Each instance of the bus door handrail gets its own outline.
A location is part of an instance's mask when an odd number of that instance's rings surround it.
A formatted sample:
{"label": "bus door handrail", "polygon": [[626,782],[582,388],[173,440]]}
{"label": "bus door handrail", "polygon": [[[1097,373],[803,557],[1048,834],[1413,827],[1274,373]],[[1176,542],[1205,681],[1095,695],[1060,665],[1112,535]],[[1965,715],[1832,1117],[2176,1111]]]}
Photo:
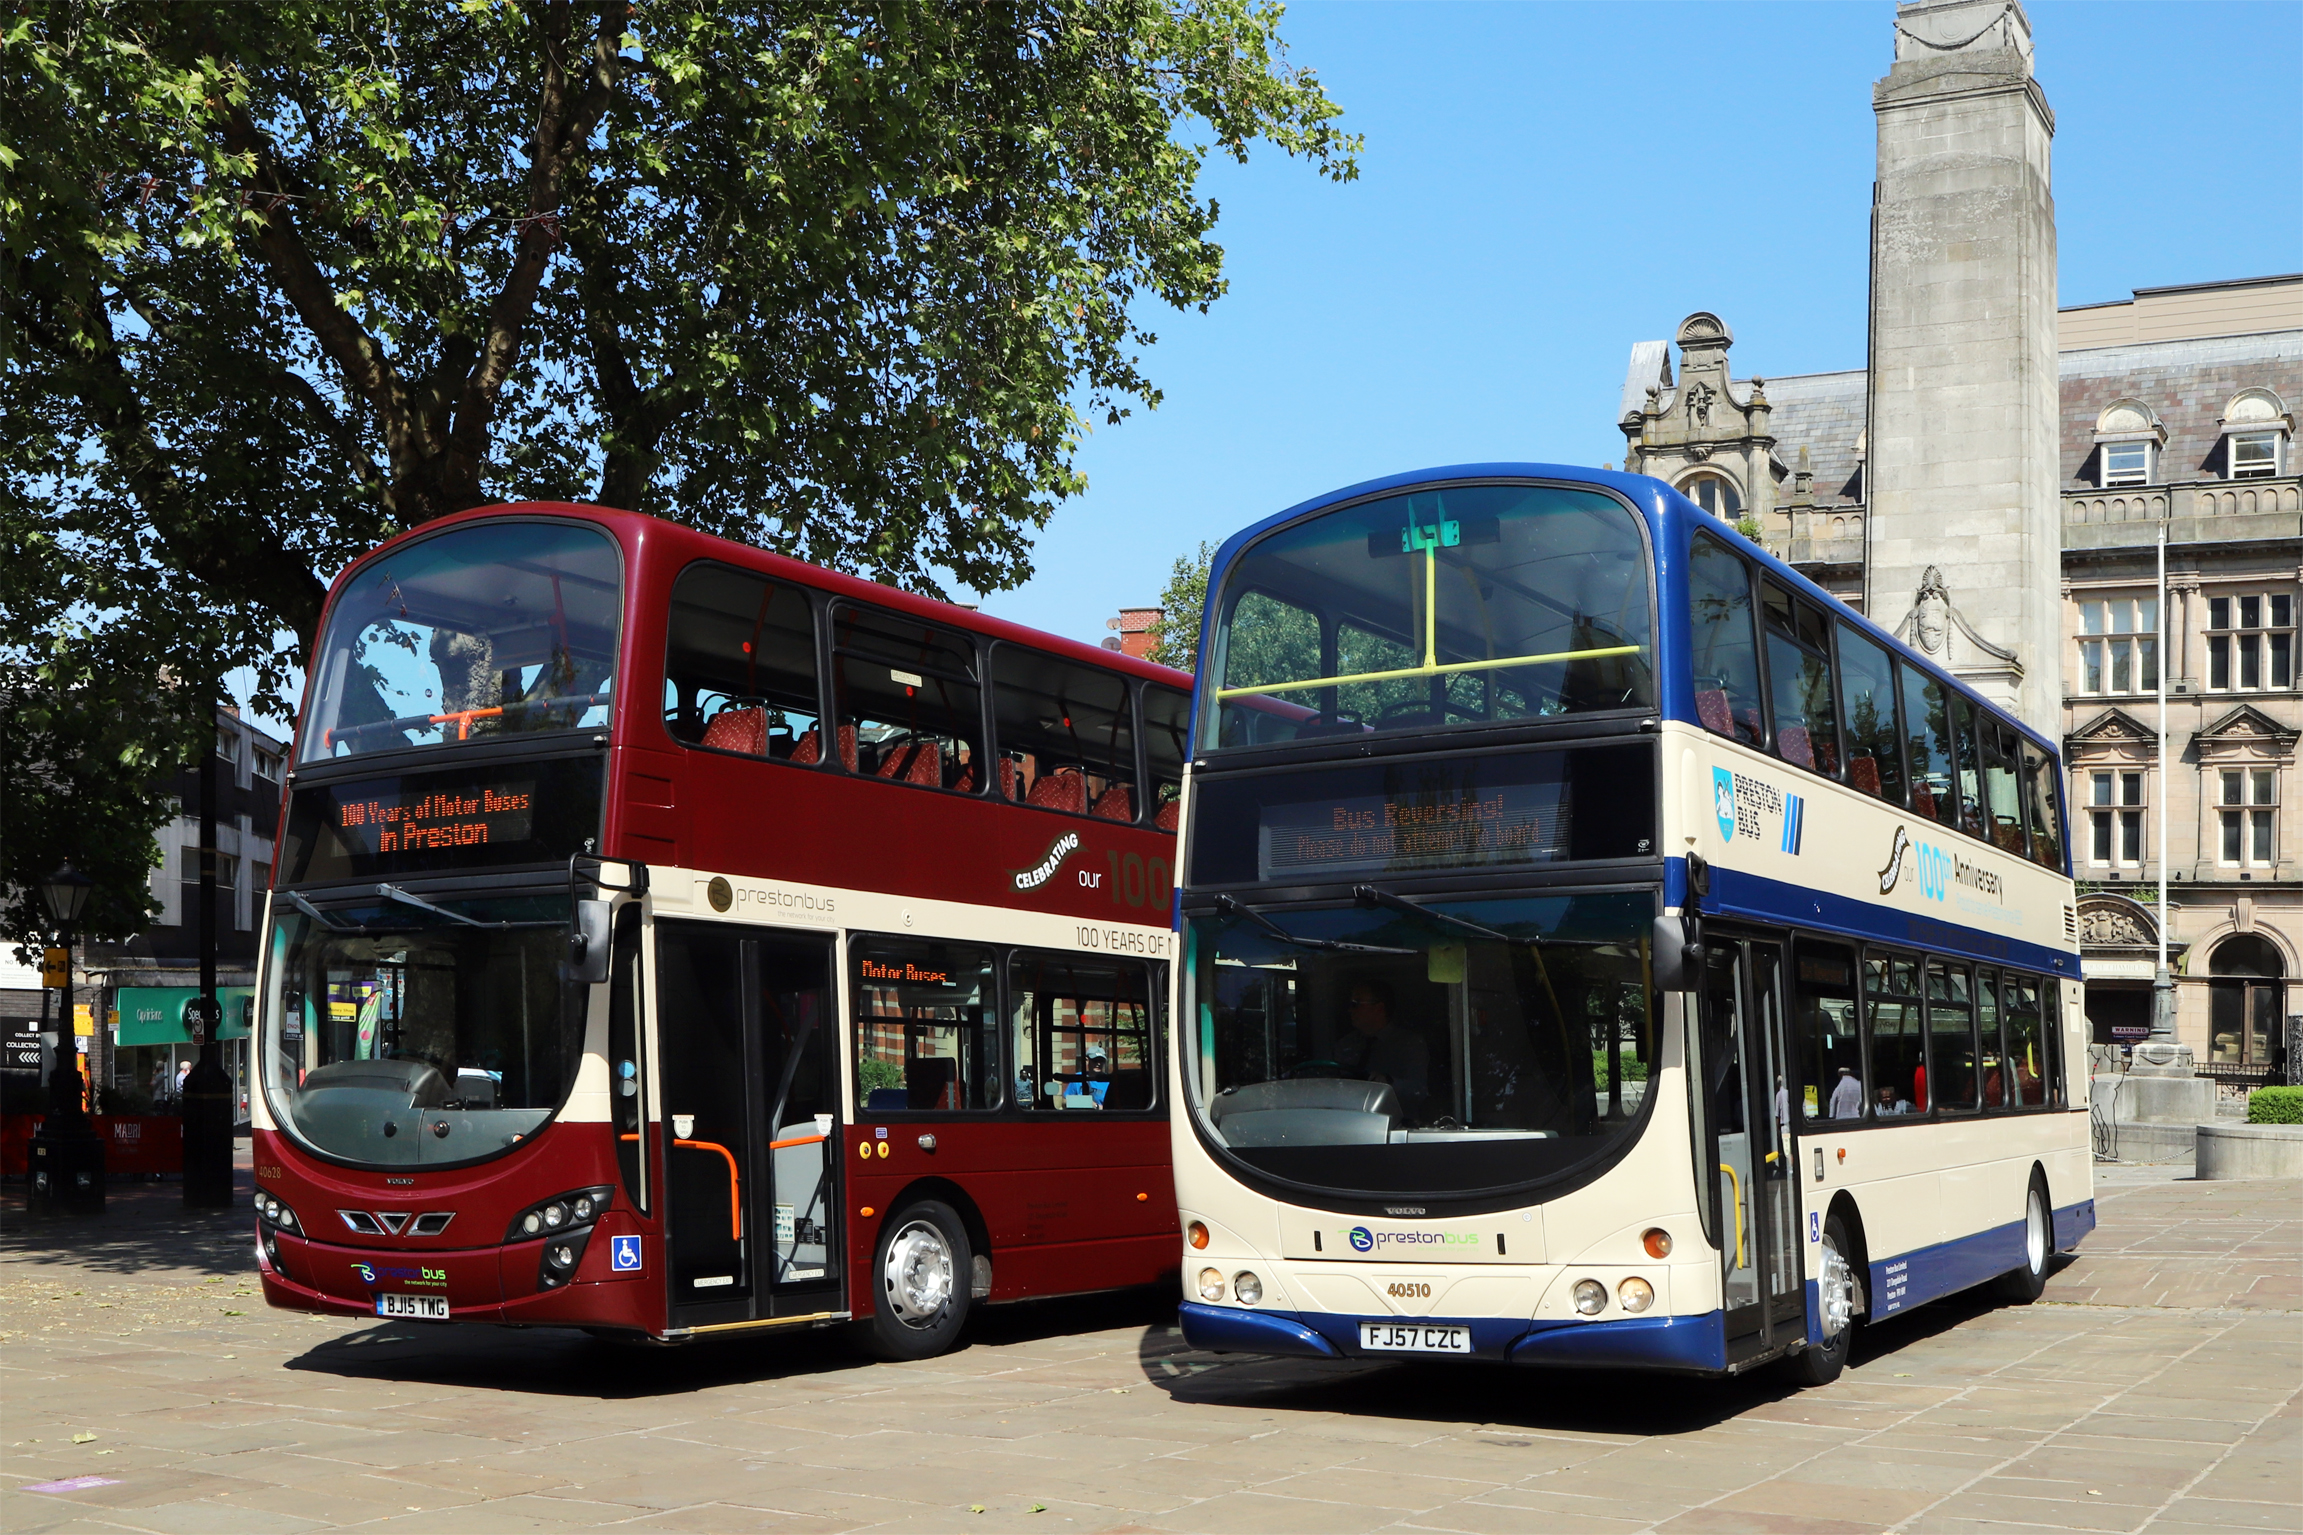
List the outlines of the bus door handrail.
{"label": "bus door handrail", "polygon": [[[730,1176],[730,1214],[733,1239],[740,1243],[744,1240],[741,1210],[740,1175],[736,1159],[726,1146],[716,1143],[674,1138],[671,1143],[674,1147],[716,1152],[727,1162]],[[620,1134],[619,1140],[637,1142],[641,1137],[636,1132]]]}
{"label": "bus door handrail", "polygon": [[1747,1267],[1745,1239],[1745,1215],[1742,1199],[1740,1178],[1735,1168],[1727,1163],[1721,1162],[1718,1169],[1729,1176],[1733,1187],[1736,1235],[1735,1256],[1735,1268],[1740,1269]]}

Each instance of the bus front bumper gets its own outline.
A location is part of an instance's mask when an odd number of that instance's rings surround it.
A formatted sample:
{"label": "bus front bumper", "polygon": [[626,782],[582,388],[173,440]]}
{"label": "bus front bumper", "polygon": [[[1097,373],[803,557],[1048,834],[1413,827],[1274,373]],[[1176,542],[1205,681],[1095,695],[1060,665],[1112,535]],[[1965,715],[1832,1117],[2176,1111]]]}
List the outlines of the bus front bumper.
{"label": "bus front bumper", "polygon": [[[1186,1302],[1179,1307],[1183,1336],[1192,1347],[1202,1350],[1330,1359],[1359,1358],[1397,1360],[1419,1357],[1468,1357],[1520,1364],[1648,1369],[1705,1373],[1723,1372],[1727,1366],[1723,1317],[1716,1311],[1700,1316],[1665,1316],[1586,1321],[1531,1321],[1502,1318],[1406,1318],[1255,1310]],[[1470,1355],[1421,1355],[1361,1348],[1361,1323],[1401,1323],[1468,1326],[1472,1345]]]}

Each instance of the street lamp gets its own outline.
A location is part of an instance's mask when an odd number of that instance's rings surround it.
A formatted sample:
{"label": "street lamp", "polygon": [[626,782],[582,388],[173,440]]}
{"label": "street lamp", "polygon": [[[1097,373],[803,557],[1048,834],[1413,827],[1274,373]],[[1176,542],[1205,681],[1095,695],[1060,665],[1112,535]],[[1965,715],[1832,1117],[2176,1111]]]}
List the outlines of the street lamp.
{"label": "street lamp", "polygon": [[76,1061],[72,1004],[71,949],[77,923],[95,883],[67,862],[40,883],[43,898],[58,928],[64,959],[56,1058],[49,1078],[48,1109],[30,1147],[33,1161],[29,1209],[42,1213],[60,1208],[76,1213],[100,1213],[104,1196],[104,1164],[102,1146],[89,1123],[83,1101],[85,1086]]}

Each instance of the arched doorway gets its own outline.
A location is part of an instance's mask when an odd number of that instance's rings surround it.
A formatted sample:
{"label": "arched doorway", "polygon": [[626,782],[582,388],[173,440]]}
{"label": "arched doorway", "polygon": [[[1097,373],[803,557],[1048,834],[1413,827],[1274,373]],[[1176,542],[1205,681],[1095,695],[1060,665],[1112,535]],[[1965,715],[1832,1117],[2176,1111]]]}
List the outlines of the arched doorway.
{"label": "arched doorway", "polygon": [[2210,1061],[2219,1065],[2268,1065],[2283,1034],[2283,960],[2276,946],[2260,935],[2242,934],[2223,939],[2210,955]]}

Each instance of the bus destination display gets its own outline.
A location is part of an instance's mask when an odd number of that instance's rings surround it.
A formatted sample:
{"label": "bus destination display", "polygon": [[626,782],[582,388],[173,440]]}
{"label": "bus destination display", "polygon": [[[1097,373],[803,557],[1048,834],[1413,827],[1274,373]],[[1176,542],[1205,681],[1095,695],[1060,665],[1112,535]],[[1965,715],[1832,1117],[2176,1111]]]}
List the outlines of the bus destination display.
{"label": "bus destination display", "polygon": [[1392,871],[1543,861],[1562,856],[1561,825],[1566,809],[1565,783],[1554,781],[1483,788],[1457,785],[1400,794],[1361,795],[1266,808],[1259,829],[1259,878]]}
{"label": "bus destination display", "polygon": [[1195,885],[1271,882],[1311,885],[1401,874],[1655,856],[1655,753],[1651,742],[1411,760],[1338,763],[1298,769],[1209,774],[1197,782],[1187,856]]}
{"label": "bus destination display", "polygon": [[424,791],[394,799],[340,799],[335,806],[337,831],[355,850],[378,853],[460,847],[493,842],[519,842],[529,840],[536,787],[532,778],[478,785],[468,792],[452,789]]}
{"label": "bus destination display", "polygon": [[381,776],[298,785],[293,792],[283,853],[284,880],[387,877],[394,874],[563,861],[594,846],[600,833],[603,767],[596,755]]}

